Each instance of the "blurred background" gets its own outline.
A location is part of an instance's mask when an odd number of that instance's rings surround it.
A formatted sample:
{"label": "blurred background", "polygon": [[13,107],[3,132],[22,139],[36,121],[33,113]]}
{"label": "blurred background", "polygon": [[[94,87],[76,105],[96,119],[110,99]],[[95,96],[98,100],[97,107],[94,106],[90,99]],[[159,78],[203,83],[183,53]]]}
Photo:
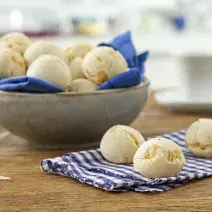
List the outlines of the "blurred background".
{"label": "blurred background", "polygon": [[48,39],[53,40],[63,47],[70,43],[82,40],[96,44],[103,41],[107,41],[116,35],[129,29],[133,32],[133,37],[138,52],[149,49],[151,54],[150,58],[147,63],[147,70],[146,74],[150,79],[152,83],[152,89],[180,86],[178,74],[181,67],[180,59],[186,55],[194,54],[199,55],[212,53],[211,49],[212,41],[211,37],[212,33],[212,0],[117,0],[35,0],[0,0],[0,33],[3,34],[12,31],[18,31],[23,32],[35,39]]}

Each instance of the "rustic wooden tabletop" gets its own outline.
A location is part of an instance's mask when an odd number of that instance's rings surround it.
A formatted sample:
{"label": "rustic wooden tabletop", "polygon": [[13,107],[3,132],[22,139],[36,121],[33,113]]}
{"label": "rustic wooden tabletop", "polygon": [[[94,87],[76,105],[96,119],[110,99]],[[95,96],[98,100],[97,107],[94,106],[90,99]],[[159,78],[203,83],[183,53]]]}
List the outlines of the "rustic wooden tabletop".
{"label": "rustic wooden tabletop", "polygon": [[[111,193],[82,184],[73,179],[71,179],[41,172],[39,167],[41,159],[51,157],[59,156],[70,150],[41,150],[30,148],[25,141],[12,135],[9,135],[2,130],[3,134],[1,134],[0,143],[0,175],[11,177],[11,181],[0,181],[0,212],[30,211],[43,212],[84,211],[89,212],[102,211],[153,212],[171,212],[179,212],[183,211],[190,212],[212,212],[212,178],[208,178],[203,180],[198,180],[181,187],[172,190],[168,192],[157,194],[146,194],[133,192],[119,193]],[[145,136],[151,136],[173,131],[179,130],[186,127],[199,117],[210,117],[210,115],[180,114],[172,114],[162,108],[156,103],[151,95],[145,108],[132,125],[137,129]]]}

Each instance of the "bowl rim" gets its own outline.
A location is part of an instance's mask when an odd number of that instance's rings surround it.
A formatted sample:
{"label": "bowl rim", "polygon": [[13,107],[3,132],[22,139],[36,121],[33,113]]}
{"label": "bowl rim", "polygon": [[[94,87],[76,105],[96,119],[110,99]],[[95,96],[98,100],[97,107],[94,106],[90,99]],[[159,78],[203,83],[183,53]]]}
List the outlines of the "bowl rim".
{"label": "bowl rim", "polygon": [[112,89],[102,90],[90,92],[68,92],[50,93],[28,93],[16,92],[0,91],[0,96],[55,96],[62,97],[79,96],[84,96],[99,95],[115,93],[118,93],[132,90],[136,90],[143,87],[148,87],[150,83],[149,78],[148,80],[145,76],[145,81],[140,83],[139,85],[134,86],[126,88]]}

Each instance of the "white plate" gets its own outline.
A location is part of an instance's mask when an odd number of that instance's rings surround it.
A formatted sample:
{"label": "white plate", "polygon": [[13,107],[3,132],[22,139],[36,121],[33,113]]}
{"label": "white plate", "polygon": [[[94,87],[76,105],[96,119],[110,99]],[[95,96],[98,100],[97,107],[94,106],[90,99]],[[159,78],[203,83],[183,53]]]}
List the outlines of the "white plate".
{"label": "white plate", "polygon": [[175,111],[194,112],[212,112],[212,98],[210,97],[207,99],[199,98],[191,99],[187,97],[183,90],[181,90],[178,88],[172,88],[156,92],[155,94],[155,98],[157,102],[163,106],[169,108],[167,109]]}

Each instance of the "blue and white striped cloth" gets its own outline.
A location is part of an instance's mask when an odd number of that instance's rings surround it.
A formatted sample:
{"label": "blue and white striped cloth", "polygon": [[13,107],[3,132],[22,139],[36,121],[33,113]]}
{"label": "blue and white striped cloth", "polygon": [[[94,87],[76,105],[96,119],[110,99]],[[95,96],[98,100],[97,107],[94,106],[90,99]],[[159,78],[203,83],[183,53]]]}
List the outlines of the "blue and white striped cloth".
{"label": "blue and white striped cloth", "polygon": [[41,168],[44,172],[55,173],[76,179],[82,183],[85,183],[93,186],[99,188],[109,191],[117,191],[121,192],[126,191],[151,192],[164,192],[176,187],[181,186],[185,183],[191,180],[205,177],[212,176],[212,159],[206,159],[194,157],[189,151],[185,145],[184,141],[185,131],[183,130],[181,131],[163,135],[163,137],[170,139],[180,145],[183,151],[186,158],[186,163],[184,168],[178,176],[165,178],[158,178],[154,179],[146,178],[141,175],[135,171],[132,165],[114,164],[109,162],[104,159],[99,149],[69,153],[68,153],[61,157],[51,158],[42,160],[41,164]]}

